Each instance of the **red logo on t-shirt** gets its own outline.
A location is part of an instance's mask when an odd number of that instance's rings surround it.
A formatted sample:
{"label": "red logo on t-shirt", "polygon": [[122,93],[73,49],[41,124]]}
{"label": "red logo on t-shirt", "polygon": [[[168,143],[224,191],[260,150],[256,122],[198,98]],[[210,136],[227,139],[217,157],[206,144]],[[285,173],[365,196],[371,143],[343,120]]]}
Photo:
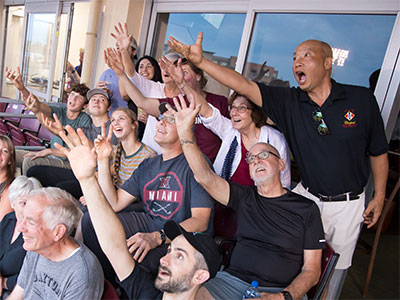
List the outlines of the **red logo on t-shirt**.
{"label": "red logo on t-shirt", "polygon": [[345,128],[347,128],[356,127],[357,125],[356,121],[353,119],[355,118],[354,109],[349,109],[345,110],[344,118],[345,118],[344,122],[342,126]]}
{"label": "red logo on t-shirt", "polygon": [[167,220],[173,217],[179,210],[182,205],[183,197],[183,188],[181,183],[177,175],[173,172],[169,172],[165,173],[161,173],[155,176],[153,180],[149,181],[143,188],[143,200],[146,207],[150,214],[154,216],[160,217]]}

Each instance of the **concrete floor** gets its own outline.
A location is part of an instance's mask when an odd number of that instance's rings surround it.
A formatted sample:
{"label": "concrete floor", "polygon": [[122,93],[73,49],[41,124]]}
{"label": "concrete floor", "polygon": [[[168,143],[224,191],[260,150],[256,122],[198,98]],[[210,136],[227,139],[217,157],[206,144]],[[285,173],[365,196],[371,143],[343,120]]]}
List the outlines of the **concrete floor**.
{"label": "concrete floor", "polygon": [[[400,299],[400,293],[399,289],[400,285],[399,272],[400,267],[399,260],[400,253],[399,246],[399,210],[397,205],[392,221],[387,231],[381,235],[370,285],[366,298],[362,298],[362,292],[369,262],[369,255],[358,252],[356,252],[353,258],[353,265],[349,271],[341,294],[340,299],[396,299]],[[372,244],[375,232],[370,230],[363,230],[362,237],[367,241]]]}

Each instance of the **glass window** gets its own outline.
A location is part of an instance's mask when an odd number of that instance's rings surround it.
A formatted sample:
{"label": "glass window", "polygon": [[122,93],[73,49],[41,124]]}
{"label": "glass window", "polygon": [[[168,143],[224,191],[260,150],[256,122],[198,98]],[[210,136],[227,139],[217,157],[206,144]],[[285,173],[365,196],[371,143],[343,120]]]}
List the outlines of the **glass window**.
{"label": "glass window", "polygon": [[273,85],[290,86],[298,86],[292,74],[292,57],[297,45],[306,40],[311,39],[321,40],[330,44],[334,51],[334,63],[332,73],[332,78],[339,82],[369,87],[368,79],[370,74],[381,67],[385,53],[395,20],[395,15],[381,15],[295,14],[280,14],[260,13],[257,14],[245,67],[243,73],[246,77]]}
{"label": "glass window", "polygon": [[[22,39],[23,26],[24,14],[24,6],[12,6],[8,8],[8,12],[6,28],[6,40],[4,41],[7,46],[5,49],[4,61],[4,65],[14,70],[19,66],[20,55],[20,50]],[[2,83],[1,96],[16,99],[16,90],[12,82],[7,79],[3,76],[0,80]]]}
{"label": "glass window", "polygon": [[[210,14],[200,13],[164,13],[158,15],[152,54],[157,59],[168,51],[168,46],[166,41],[170,35],[186,44],[191,44],[195,43],[199,32],[204,32],[203,47],[203,52],[206,57],[220,64],[228,67],[234,69],[236,62],[246,14],[226,14],[214,13]],[[228,95],[229,91],[227,88],[222,86],[208,76],[208,83],[205,89],[220,94]]]}
{"label": "glass window", "polygon": [[45,94],[47,93],[47,86],[50,64],[50,54],[52,43],[53,26],[55,26],[55,14],[51,13],[34,13],[29,14],[26,47],[25,55],[24,76],[26,76],[26,86],[29,88]]}

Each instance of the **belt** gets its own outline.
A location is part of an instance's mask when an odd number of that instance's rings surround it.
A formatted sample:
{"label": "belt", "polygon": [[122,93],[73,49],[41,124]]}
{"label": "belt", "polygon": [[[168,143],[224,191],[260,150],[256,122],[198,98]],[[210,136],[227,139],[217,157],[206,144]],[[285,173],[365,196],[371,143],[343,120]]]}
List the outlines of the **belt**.
{"label": "belt", "polygon": [[363,191],[355,192],[348,192],[332,196],[328,196],[317,193],[311,190],[306,188],[307,190],[321,201],[324,202],[335,202],[351,200],[356,200],[360,198],[359,194],[360,195]]}

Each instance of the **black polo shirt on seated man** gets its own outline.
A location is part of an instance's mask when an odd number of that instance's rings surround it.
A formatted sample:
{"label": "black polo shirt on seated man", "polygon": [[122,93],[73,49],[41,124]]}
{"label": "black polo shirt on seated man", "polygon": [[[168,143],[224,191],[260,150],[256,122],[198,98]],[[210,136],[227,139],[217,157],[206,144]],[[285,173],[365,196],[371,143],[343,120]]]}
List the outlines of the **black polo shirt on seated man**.
{"label": "black polo shirt on seated man", "polygon": [[[262,109],[280,129],[284,133],[294,157],[304,186],[309,188],[310,192],[330,196],[336,195],[348,192],[361,193],[367,182],[369,171],[369,155],[378,156],[387,152],[388,148],[383,123],[375,97],[368,88],[341,84],[332,81],[331,94],[321,107],[311,100],[307,93],[298,88],[269,87],[264,84],[258,83],[262,97],[263,105]],[[323,118],[329,130],[329,134],[321,135],[318,131],[319,122],[313,118],[313,114],[318,109],[322,112]]]}
{"label": "black polo shirt on seated man", "polygon": [[237,242],[232,254],[230,265],[225,271],[249,283],[256,279],[262,287],[287,287],[301,271],[304,261],[304,250],[310,250],[321,249],[325,247],[325,241],[322,223],[318,206],[312,201],[288,190],[283,196],[268,198],[259,195],[256,187],[251,187],[229,182],[230,188],[230,196],[228,204],[237,214]]}

